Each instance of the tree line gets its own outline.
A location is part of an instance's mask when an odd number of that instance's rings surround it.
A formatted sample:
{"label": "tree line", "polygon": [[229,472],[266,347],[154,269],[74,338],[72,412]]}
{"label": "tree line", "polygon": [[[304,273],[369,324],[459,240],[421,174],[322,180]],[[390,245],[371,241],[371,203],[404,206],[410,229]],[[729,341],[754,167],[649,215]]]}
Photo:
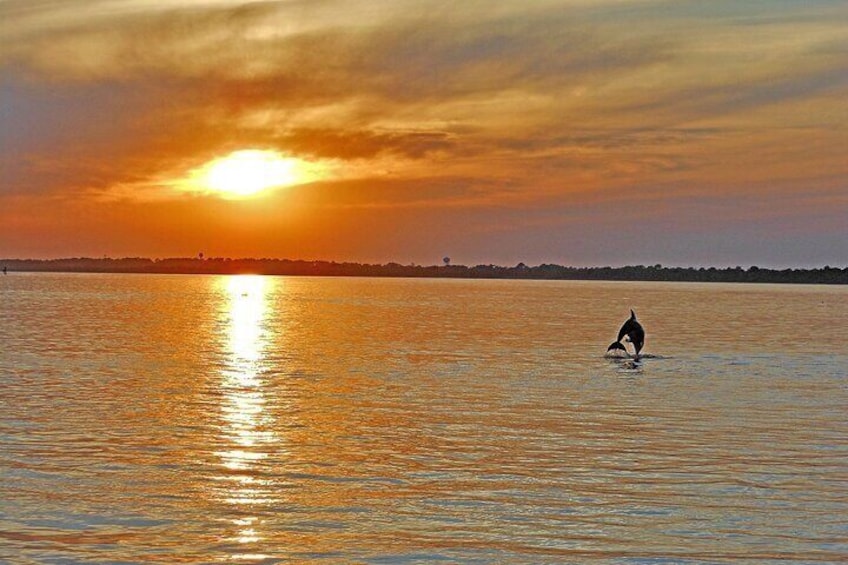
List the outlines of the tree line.
{"label": "tree line", "polygon": [[488,264],[472,266],[444,264],[440,266],[404,265],[397,263],[378,264],[326,261],[314,261],[264,258],[256,259],[205,258],[201,257],[154,259],[136,258],[76,258],[41,260],[0,259],[0,264],[9,271],[115,273],[202,274],[256,274],[302,276],[343,276],[435,278],[561,280],[655,281],[830,284],[848,284],[848,267],[842,268],[827,266],[809,269],[772,269],[753,266],[745,268],[739,266],[723,268],[665,267],[659,264],[616,267],[573,267],[550,264],[531,266],[520,263],[511,267]]}

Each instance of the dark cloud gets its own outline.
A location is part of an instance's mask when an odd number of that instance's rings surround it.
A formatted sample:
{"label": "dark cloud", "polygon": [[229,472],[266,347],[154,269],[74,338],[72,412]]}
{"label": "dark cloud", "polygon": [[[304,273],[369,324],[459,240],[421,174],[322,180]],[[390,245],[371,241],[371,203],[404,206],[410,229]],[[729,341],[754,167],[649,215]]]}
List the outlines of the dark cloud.
{"label": "dark cloud", "polygon": [[275,139],[279,146],[297,154],[321,158],[335,158],[347,160],[372,158],[382,154],[393,154],[415,159],[420,159],[433,152],[452,150],[456,142],[451,134],[446,132],[389,131],[383,132],[364,130],[313,129],[295,129],[282,135]]}

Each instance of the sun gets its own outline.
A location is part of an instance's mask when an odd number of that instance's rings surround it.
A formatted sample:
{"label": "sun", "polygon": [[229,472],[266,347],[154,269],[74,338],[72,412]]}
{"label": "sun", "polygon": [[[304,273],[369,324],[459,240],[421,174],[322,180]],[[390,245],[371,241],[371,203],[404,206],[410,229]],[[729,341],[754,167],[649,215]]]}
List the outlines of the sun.
{"label": "sun", "polygon": [[313,180],[314,173],[307,163],[299,159],[282,155],[276,151],[248,149],[233,152],[228,155],[213,160],[193,171],[191,184],[196,189],[215,193],[228,198],[241,198],[253,196],[270,189],[301,184]]}

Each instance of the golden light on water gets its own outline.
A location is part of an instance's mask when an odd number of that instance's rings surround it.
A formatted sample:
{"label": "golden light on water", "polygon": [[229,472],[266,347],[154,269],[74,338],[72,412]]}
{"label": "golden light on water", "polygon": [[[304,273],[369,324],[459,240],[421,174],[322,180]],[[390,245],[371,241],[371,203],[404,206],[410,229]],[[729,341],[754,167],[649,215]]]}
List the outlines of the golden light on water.
{"label": "golden light on water", "polygon": [[220,478],[226,485],[222,492],[223,501],[245,515],[231,521],[237,531],[232,539],[240,544],[252,545],[262,540],[261,521],[250,508],[274,502],[272,484],[260,467],[277,441],[272,429],[273,420],[268,410],[263,370],[268,342],[268,333],[265,326],[267,311],[268,278],[258,276],[232,276],[226,280],[227,308],[225,312],[228,350],[226,364],[221,374],[222,414],[221,444],[226,447],[217,453],[223,471]]}
{"label": "golden light on water", "polygon": [[257,372],[257,364],[261,361],[267,342],[263,326],[266,313],[266,277],[250,275],[230,276],[227,285],[229,299],[229,344],[233,366],[242,377],[254,385]]}

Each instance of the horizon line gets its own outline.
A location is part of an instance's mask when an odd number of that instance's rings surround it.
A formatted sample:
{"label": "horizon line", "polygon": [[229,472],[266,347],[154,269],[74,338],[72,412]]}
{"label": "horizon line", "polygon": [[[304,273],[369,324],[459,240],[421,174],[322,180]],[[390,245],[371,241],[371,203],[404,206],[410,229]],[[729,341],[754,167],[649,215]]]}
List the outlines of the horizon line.
{"label": "horizon line", "polygon": [[425,264],[412,261],[404,263],[394,260],[381,262],[329,259],[295,259],[287,257],[227,257],[219,256],[207,257],[204,253],[193,256],[167,256],[157,257],[135,256],[71,256],[47,258],[0,258],[0,266],[4,263],[25,262],[42,263],[69,261],[139,261],[156,263],[172,261],[217,262],[283,262],[313,264],[357,265],[373,267],[398,266],[406,268],[439,268],[450,267],[471,269],[478,267],[509,269],[524,268],[533,269],[547,266],[571,269],[615,269],[638,268],[661,270],[686,269],[746,270],[757,269],[773,271],[781,271],[792,270],[809,271],[833,269],[838,270],[848,269],[848,263],[842,266],[828,264],[817,266],[766,266],[754,264],[694,265],[667,265],[660,263],[647,264],[639,263],[596,265],[571,265],[552,262],[541,262],[535,265],[520,261],[514,265],[478,262],[474,264],[454,263],[450,260],[439,263]]}

